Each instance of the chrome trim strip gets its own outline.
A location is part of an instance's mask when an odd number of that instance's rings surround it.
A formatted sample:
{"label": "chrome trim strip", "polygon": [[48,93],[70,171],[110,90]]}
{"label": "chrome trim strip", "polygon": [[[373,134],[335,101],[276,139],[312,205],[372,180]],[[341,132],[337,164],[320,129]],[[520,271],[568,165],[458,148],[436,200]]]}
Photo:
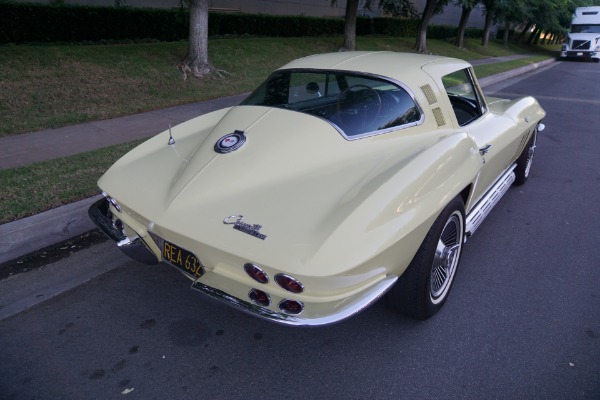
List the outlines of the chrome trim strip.
{"label": "chrome trim strip", "polygon": [[99,229],[111,239],[116,242],[119,249],[130,258],[141,263],[149,265],[154,265],[158,263],[157,258],[140,237],[127,237],[120,231],[113,226],[111,218],[108,217],[109,209],[109,199],[103,198],[92,204],[88,210],[88,214],[90,218]]}
{"label": "chrome trim strip", "polygon": [[218,289],[213,288],[197,281],[192,284],[191,288],[209,296],[214,299],[221,301],[239,310],[257,317],[271,321],[279,324],[293,326],[320,326],[338,322],[355,314],[366,308],[377,300],[391,288],[397,280],[398,276],[388,276],[374,285],[361,294],[359,298],[339,310],[334,314],[328,316],[312,318],[308,317],[301,317],[267,309],[237,298],[226,293]]}
{"label": "chrome trim strip", "polygon": [[470,211],[466,218],[465,241],[474,233],[495,206],[508,190],[515,180],[514,168],[515,170],[517,164],[513,164],[500,176],[488,191],[476,205]]}

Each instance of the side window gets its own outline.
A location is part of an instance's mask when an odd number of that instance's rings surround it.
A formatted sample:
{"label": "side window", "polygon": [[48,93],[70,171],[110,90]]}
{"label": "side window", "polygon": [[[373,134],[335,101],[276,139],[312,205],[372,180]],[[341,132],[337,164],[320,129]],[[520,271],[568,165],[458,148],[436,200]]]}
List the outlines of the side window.
{"label": "side window", "polygon": [[441,79],[457,119],[460,126],[464,126],[476,120],[484,114],[484,107],[482,97],[474,85],[468,69],[464,69],[445,76]]}

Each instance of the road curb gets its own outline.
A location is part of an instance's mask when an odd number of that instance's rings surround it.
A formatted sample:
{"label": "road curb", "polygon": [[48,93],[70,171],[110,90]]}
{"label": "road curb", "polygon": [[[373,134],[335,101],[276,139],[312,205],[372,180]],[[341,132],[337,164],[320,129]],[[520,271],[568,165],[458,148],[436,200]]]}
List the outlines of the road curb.
{"label": "road curb", "polygon": [[556,62],[556,58],[552,58],[547,60],[542,61],[501,73],[489,76],[484,78],[478,79],[479,83],[481,87],[486,87],[513,77],[527,73]]}
{"label": "road curb", "polygon": [[87,215],[87,210],[92,203],[103,196],[98,195],[86,199],[5,224],[0,225],[0,264],[16,259],[41,249],[67,240],[94,229],[94,225]]}
{"label": "road curb", "polygon": [[[87,210],[92,203],[102,196],[98,195],[93,197],[60,207],[26,218],[5,224],[0,225],[0,264],[17,259],[38,250],[73,238],[95,228],[95,226],[88,217]],[[537,69],[553,63],[557,60],[553,58],[509,71],[479,79],[480,86],[485,87]]]}

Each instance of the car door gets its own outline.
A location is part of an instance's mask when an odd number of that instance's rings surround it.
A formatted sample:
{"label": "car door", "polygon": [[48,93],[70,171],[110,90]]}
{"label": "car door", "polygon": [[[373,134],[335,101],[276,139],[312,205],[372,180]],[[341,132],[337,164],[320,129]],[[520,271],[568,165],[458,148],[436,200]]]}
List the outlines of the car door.
{"label": "car door", "polygon": [[473,205],[482,197],[495,182],[502,172],[508,168],[515,157],[515,152],[522,137],[522,133],[513,120],[508,116],[490,111],[477,84],[473,72],[469,67],[452,73],[442,77],[442,82],[455,116],[458,129],[470,135],[477,145],[482,162],[482,167],[473,190]]}

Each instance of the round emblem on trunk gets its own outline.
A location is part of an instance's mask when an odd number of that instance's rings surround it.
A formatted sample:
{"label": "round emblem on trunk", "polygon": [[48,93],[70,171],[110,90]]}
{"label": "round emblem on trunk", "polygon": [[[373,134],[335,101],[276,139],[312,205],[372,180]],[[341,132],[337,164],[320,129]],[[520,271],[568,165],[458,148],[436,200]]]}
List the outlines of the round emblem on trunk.
{"label": "round emblem on trunk", "polygon": [[215,151],[222,154],[227,153],[234,151],[238,149],[245,143],[246,139],[243,131],[237,131],[224,136],[219,139],[215,145],[214,148]]}

